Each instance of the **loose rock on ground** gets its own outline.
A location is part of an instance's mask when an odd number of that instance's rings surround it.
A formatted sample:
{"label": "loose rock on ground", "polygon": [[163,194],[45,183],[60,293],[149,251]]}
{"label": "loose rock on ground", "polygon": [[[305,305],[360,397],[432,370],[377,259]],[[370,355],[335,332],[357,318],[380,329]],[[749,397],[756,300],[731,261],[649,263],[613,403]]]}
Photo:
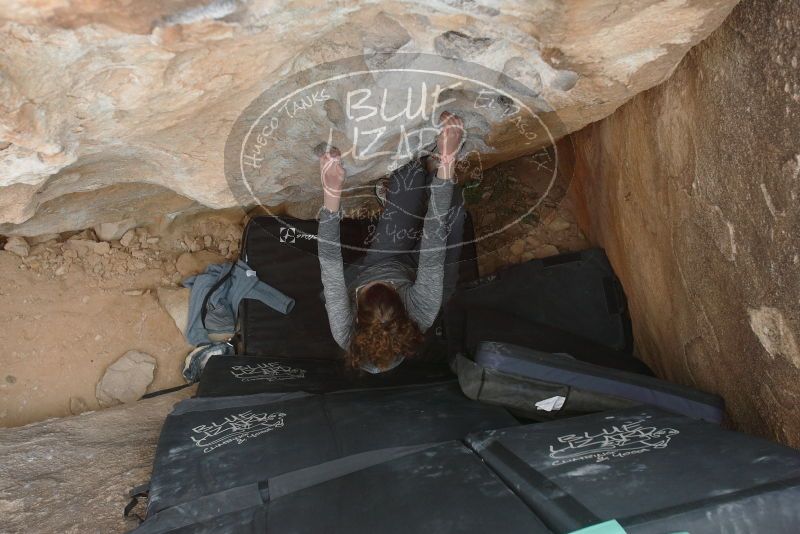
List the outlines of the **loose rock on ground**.
{"label": "loose rock on ground", "polygon": [[107,407],[117,403],[129,403],[140,399],[145,393],[153,379],[157,360],[148,354],[134,350],[126,353],[110,366],[106,371],[101,381],[97,384],[96,395],[101,406]]}

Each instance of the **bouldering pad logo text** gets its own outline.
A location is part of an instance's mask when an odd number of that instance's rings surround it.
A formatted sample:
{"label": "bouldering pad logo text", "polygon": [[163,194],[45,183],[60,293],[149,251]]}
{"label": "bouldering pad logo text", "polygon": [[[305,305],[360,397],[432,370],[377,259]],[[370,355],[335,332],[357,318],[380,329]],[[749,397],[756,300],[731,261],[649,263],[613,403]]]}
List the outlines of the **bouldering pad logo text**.
{"label": "bouldering pad logo text", "polygon": [[296,368],[276,362],[266,362],[253,365],[232,366],[231,372],[234,377],[243,382],[258,381],[277,382],[301,379],[305,377],[306,371],[303,369]]}
{"label": "bouldering pad logo text", "polygon": [[593,434],[586,432],[581,435],[575,434],[570,434],[558,437],[558,442],[565,445],[560,448],[550,446],[550,457],[554,460],[552,465],[561,465],[574,462],[593,459],[597,463],[603,462],[611,458],[616,458],[639,454],[654,450],[667,448],[672,438],[680,432],[671,428],[660,428],[644,425],[644,420],[639,420],[626,423],[619,426],[614,425],[609,428],[603,428],[599,433]]}
{"label": "bouldering pad logo text", "polygon": [[212,422],[206,425],[199,425],[191,430],[197,436],[191,436],[191,440],[195,446],[202,448],[204,454],[229,444],[236,444],[240,445],[250,439],[283,427],[286,414],[278,412],[270,413],[257,413],[250,410],[238,414],[227,416],[220,422]]}

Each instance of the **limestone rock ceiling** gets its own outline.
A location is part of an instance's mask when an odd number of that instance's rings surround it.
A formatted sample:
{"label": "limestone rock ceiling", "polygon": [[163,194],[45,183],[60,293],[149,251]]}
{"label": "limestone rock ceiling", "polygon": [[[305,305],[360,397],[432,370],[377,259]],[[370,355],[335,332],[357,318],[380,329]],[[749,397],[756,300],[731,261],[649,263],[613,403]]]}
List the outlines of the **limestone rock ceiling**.
{"label": "limestone rock ceiling", "polygon": [[[379,97],[383,88],[402,89],[399,81],[377,73],[387,65],[414,67],[421,53],[463,60],[480,66],[518,102],[535,110],[537,118],[526,117],[523,124],[561,136],[605,117],[632,96],[665,80],[688,50],[717,27],[737,2],[733,0],[603,0],[571,1],[523,0],[326,2],[217,0],[207,3],[184,0],[43,0],[32,4],[21,0],[3,0],[0,26],[0,233],[27,235],[84,228],[89,225],[131,217],[143,219],[200,206],[220,208],[242,204],[225,163],[226,142],[250,104],[271,87],[283,81],[311,83],[321,75],[317,65],[355,57],[366,73],[359,83]],[[339,84],[314,106],[285,123],[266,148],[256,182],[258,201],[268,205],[314,203],[321,197],[315,152],[330,137],[339,146],[351,147],[357,127],[376,129],[374,117],[360,124],[346,96],[356,85]],[[514,114],[475,105],[475,87],[452,91],[451,107],[466,115],[470,146],[483,167],[535,151],[547,136],[530,139]],[[386,173],[392,162],[389,149],[384,156],[345,162],[355,183],[365,183]],[[399,146],[403,129],[389,128],[376,147]],[[440,60],[451,71],[468,68],[450,58]],[[434,84],[417,70],[412,82]],[[424,118],[416,117],[403,127],[420,128]],[[429,97],[424,107],[430,114],[436,101]]]}

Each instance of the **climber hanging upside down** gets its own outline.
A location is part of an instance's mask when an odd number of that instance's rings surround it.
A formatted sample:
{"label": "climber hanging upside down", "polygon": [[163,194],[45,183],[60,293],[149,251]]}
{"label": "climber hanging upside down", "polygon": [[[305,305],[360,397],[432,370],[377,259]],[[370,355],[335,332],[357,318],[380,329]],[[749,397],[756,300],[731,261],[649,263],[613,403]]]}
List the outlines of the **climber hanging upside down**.
{"label": "climber hanging upside down", "polygon": [[356,264],[344,270],[340,242],[340,199],[346,173],[337,150],[331,149],[319,158],[325,203],[320,211],[319,238],[319,257],[327,312],[333,338],[346,352],[347,364],[371,373],[378,373],[392,369],[416,354],[423,340],[423,333],[431,327],[445,299],[454,288],[465,210],[451,210],[452,198],[462,199],[454,178],[456,159],[463,137],[463,122],[458,116],[445,112],[440,116],[441,126],[436,145],[438,153],[430,156],[429,161],[438,164],[429,173],[424,162],[416,160],[393,172],[387,187],[384,211],[371,238],[369,252]]}

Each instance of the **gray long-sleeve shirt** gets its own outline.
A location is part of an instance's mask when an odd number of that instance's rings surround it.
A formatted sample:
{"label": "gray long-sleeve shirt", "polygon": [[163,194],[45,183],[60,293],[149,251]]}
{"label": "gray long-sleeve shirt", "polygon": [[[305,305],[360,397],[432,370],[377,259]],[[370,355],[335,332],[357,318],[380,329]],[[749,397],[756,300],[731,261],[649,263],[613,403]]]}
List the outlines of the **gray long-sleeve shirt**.
{"label": "gray long-sleeve shirt", "polygon": [[332,335],[337,344],[345,349],[349,348],[354,328],[354,294],[356,288],[373,281],[391,282],[396,289],[410,317],[424,333],[430,327],[438,314],[442,302],[445,254],[448,234],[446,221],[453,193],[453,182],[434,177],[430,188],[431,194],[423,228],[418,264],[416,270],[398,254],[377,263],[361,267],[355,279],[348,285],[345,279],[340,242],[340,214],[331,212],[324,208],[320,211],[319,237],[318,250],[327,311]]}

